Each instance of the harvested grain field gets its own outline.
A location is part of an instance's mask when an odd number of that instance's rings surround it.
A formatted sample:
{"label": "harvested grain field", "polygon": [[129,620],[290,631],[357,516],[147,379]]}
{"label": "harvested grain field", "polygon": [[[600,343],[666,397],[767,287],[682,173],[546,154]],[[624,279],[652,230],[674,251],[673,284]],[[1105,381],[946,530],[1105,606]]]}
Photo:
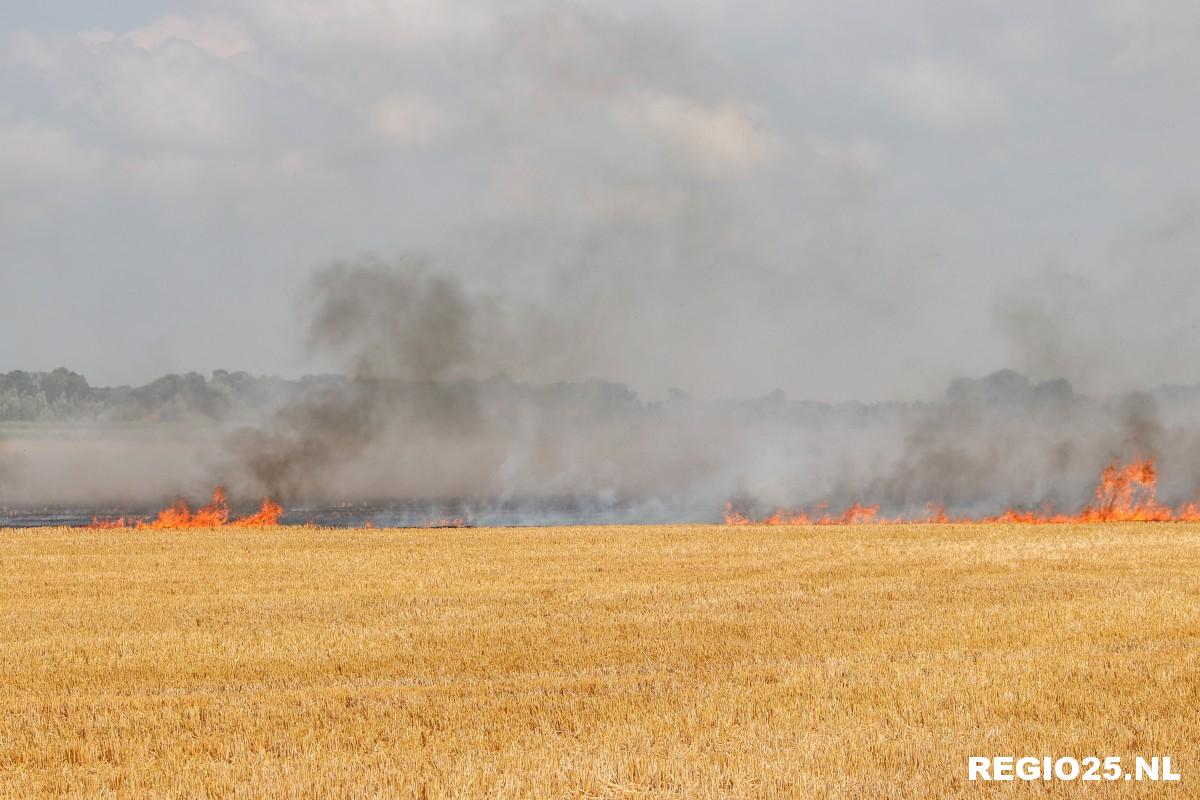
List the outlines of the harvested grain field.
{"label": "harvested grain field", "polygon": [[[37,529],[0,531],[0,795],[8,797],[619,797],[623,798],[970,797],[1017,793],[1060,796],[1186,796],[1200,773],[1200,524],[1022,526],[659,527],[427,530],[262,529],[203,531]],[[974,785],[966,780],[967,755],[1171,755],[1182,783]]]}

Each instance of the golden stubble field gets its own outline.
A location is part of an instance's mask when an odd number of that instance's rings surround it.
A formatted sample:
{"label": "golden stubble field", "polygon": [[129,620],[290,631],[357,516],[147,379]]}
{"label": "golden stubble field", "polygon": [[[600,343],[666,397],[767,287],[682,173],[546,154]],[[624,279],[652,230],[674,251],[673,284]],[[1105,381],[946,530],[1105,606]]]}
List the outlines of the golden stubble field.
{"label": "golden stubble field", "polygon": [[[771,798],[775,797],[1190,796],[1200,781],[1200,525],[1129,524],[1104,526],[622,527],[432,530],[87,531],[52,529],[0,531],[0,796],[150,797]],[[1171,755],[1184,780],[1178,784],[971,784],[966,781],[967,755]]]}

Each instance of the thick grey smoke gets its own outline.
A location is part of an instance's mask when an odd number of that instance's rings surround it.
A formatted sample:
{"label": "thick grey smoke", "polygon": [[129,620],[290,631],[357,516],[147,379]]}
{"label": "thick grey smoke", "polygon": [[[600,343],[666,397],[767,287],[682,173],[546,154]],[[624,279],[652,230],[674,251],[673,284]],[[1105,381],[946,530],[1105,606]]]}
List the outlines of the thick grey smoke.
{"label": "thick grey smoke", "polygon": [[[789,401],[780,391],[758,400],[697,401],[677,390],[665,402],[647,403],[622,386],[606,383],[530,384],[524,373],[560,356],[572,336],[570,322],[468,291],[449,271],[417,258],[391,264],[369,261],[338,264],[315,274],[304,301],[310,348],[337,356],[348,379],[302,394],[261,425],[236,431],[228,440],[236,486],[301,502],[351,500],[453,503],[485,513],[499,503],[514,501],[536,520],[540,504],[566,501],[592,509],[597,518],[701,520],[718,518],[726,499],[752,514],[776,507],[821,504],[835,510],[856,502],[879,503],[886,513],[919,517],[931,502],[956,513],[989,514],[1007,506],[1077,508],[1086,502],[1100,470],[1115,459],[1160,458],[1167,501],[1187,499],[1199,452],[1196,427],[1183,414],[1200,404],[1200,393],[1190,390],[1131,393],[1106,399],[1078,397],[1064,379],[1033,382],[1014,371],[952,382],[941,402],[832,405]],[[1174,425],[1160,407],[1159,394],[1173,408]]]}
{"label": "thick grey smoke", "polygon": [[[647,401],[622,384],[599,380],[544,383],[524,380],[522,355],[551,357],[568,343],[569,324],[556,328],[494,295],[482,295],[428,262],[410,259],[390,264],[369,261],[340,264],[316,273],[303,303],[310,346],[339,360],[342,374],[276,383],[228,373],[157,381],[154,391],[101,389],[80,395],[82,408],[102,409],[86,426],[35,428],[9,445],[19,462],[0,485],[0,505],[119,507],[157,503],[179,493],[199,500],[218,482],[247,502],[268,493],[299,509],[348,503],[415,510],[415,522],[449,508],[475,522],[610,521],[716,521],[729,500],[744,514],[765,514],[780,506],[839,510],[853,503],[878,504],[884,514],[920,517],[933,502],[953,514],[989,514],[1008,506],[1076,510],[1088,501],[1099,472],[1109,462],[1156,457],[1160,468],[1160,500],[1173,505],[1194,498],[1200,488],[1200,387],[1170,387],[1109,397],[1079,395],[1061,378],[1037,383],[1013,371],[952,382],[939,402],[830,404],[788,399],[782,392],[705,402],[676,389],[663,401]],[[46,383],[25,375],[21,385]],[[186,410],[169,423],[162,416]]]}
{"label": "thick grey smoke", "polygon": [[454,448],[462,438],[481,434],[482,417],[473,383],[462,380],[475,371],[482,347],[495,331],[494,320],[485,318],[452,278],[432,272],[421,262],[416,260],[389,267],[379,263],[339,264],[315,274],[305,297],[308,347],[340,357],[347,380],[322,387],[283,407],[266,426],[233,432],[228,443],[236,462],[265,493],[284,498],[320,496],[329,492],[328,482],[337,469],[358,462],[367,450],[385,443],[401,449],[393,463],[379,464],[384,481],[396,480],[395,468],[404,462],[408,451],[429,440]]}
{"label": "thick grey smoke", "polygon": [[[561,285],[541,304],[475,281],[450,258],[410,256],[389,261],[367,258],[340,262],[314,272],[299,299],[299,330],[310,355],[329,364],[334,374],[292,382],[227,373],[165,377],[144,387],[96,389],[68,371],[0,375],[0,410],[19,419],[48,419],[70,424],[66,430],[36,428],[0,453],[0,505],[153,504],[178,494],[200,499],[218,482],[244,501],[269,494],[294,507],[355,503],[431,510],[450,507],[476,521],[538,522],[573,508],[573,518],[594,521],[710,521],[720,519],[727,500],[746,514],[764,514],[777,507],[823,507],[835,512],[853,503],[880,504],[883,514],[920,517],[932,503],[954,514],[988,514],[1008,506],[1076,509],[1087,502],[1099,471],[1111,461],[1158,458],[1163,502],[1192,500],[1200,488],[1200,388],[1162,387],[1115,395],[1080,395],[1063,379],[1034,380],[1010,371],[952,381],[940,401],[831,404],[790,399],[780,390],[753,399],[731,386],[724,397],[698,399],[676,388],[662,400],[643,399],[625,385],[596,377],[608,362],[579,341],[611,341],[612,329],[629,325],[629,315],[615,298],[596,297],[605,313],[575,313],[593,287]],[[1056,328],[1031,326],[1026,335],[1063,342]],[[561,368],[571,380],[546,380]]]}
{"label": "thick grey smoke", "polygon": [[331,501],[342,500],[499,502],[515,498],[536,502],[565,499],[635,498],[680,488],[671,481],[695,471],[702,463],[689,454],[695,449],[657,406],[642,404],[628,388],[603,381],[530,385],[521,379],[571,350],[572,329],[554,315],[498,297],[469,294],[450,273],[434,271],[424,260],[412,258],[388,265],[373,261],[338,264],[315,274],[303,300],[309,348],[335,358],[345,379],[302,394],[260,425],[236,430],[227,441],[236,485],[288,499]]}

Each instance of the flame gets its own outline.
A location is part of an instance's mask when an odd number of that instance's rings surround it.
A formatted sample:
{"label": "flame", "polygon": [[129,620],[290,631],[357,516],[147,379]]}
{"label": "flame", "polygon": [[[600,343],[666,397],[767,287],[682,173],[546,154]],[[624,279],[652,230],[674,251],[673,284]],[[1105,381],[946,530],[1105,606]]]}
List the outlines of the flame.
{"label": "flame", "polygon": [[1123,466],[1114,461],[1104,469],[1095,490],[1093,503],[1074,515],[1059,513],[1048,507],[1040,511],[1009,508],[997,515],[981,518],[949,517],[941,504],[929,503],[925,519],[886,519],[878,516],[879,507],[854,504],[839,515],[833,516],[820,507],[812,513],[778,508],[762,520],[755,520],[735,508],[731,502],[726,502],[725,525],[847,525],[877,523],[913,523],[936,524],[966,523],[1047,524],[1137,521],[1200,521],[1200,502],[1192,502],[1175,509],[1159,504],[1156,498],[1157,475],[1153,459],[1134,461]]}
{"label": "flame", "polygon": [[114,519],[93,518],[91,523],[85,527],[93,529],[110,529],[134,527],[140,529],[218,528],[223,527],[266,527],[280,525],[279,520],[283,513],[282,506],[269,499],[263,499],[259,512],[242,518],[231,519],[229,506],[223,489],[218,486],[214,491],[210,503],[193,511],[185,500],[180,499],[158,513],[154,519],[149,521],[143,519],[127,520],[124,516]]}
{"label": "flame", "polygon": [[[1048,507],[1038,510],[1010,508],[996,515],[978,518],[949,516],[941,504],[929,503],[924,518],[884,518],[879,515],[880,506],[855,503],[838,514],[830,513],[823,504],[806,511],[780,508],[760,520],[753,519],[731,502],[725,503],[725,524],[732,526],[757,525],[856,525],[879,523],[950,524],[954,523],[1041,524],[1140,521],[1200,521],[1200,500],[1173,509],[1156,501],[1157,475],[1154,460],[1135,460],[1123,466],[1114,461],[1105,468],[1095,489],[1093,502],[1076,514],[1059,513]],[[217,487],[208,504],[194,510],[182,499],[161,510],[153,520],[93,517],[88,529],[162,529],[244,527],[267,527],[279,525],[284,508],[270,499],[264,499],[258,512],[245,517],[232,518],[223,488]],[[425,520],[426,528],[460,528],[469,526],[464,517]]]}
{"label": "flame", "polygon": [[259,512],[246,517],[234,520],[228,524],[237,527],[270,527],[280,525],[279,520],[284,510],[282,506],[269,499],[263,499]]}

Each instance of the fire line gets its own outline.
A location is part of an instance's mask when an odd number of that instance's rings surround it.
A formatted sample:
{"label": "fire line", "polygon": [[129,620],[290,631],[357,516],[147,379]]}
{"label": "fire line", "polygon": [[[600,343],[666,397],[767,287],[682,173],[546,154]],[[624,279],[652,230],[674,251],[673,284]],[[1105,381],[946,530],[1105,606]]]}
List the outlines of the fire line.
{"label": "fire line", "polygon": [[1095,490],[1093,502],[1077,514],[1058,513],[1050,509],[1035,511],[1010,508],[997,515],[977,518],[949,516],[942,505],[931,503],[924,518],[886,518],[879,516],[879,505],[854,504],[836,516],[820,509],[807,511],[778,508],[765,518],[755,519],[735,509],[731,502],[726,503],[725,525],[847,525],[877,523],[947,524],[961,523],[982,524],[1023,524],[1086,523],[1136,521],[1180,522],[1200,520],[1200,503],[1192,502],[1175,509],[1161,504],[1156,499],[1157,475],[1153,459],[1135,461],[1122,466],[1114,462],[1104,469]]}
{"label": "fire line", "polygon": [[182,498],[159,512],[153,520],[117,518],[105,519],[94,517],[91,523],[85,527],[95,529],[135,528],[148,529],[211,528],[234,527],[267,527],[279,525],[279,520],[283,513],[282,506],[269,499],[263,499],[259,512],[242,518],[232,518],[223,488],[219,487],[214,490],[210,503],[193,511]]}

